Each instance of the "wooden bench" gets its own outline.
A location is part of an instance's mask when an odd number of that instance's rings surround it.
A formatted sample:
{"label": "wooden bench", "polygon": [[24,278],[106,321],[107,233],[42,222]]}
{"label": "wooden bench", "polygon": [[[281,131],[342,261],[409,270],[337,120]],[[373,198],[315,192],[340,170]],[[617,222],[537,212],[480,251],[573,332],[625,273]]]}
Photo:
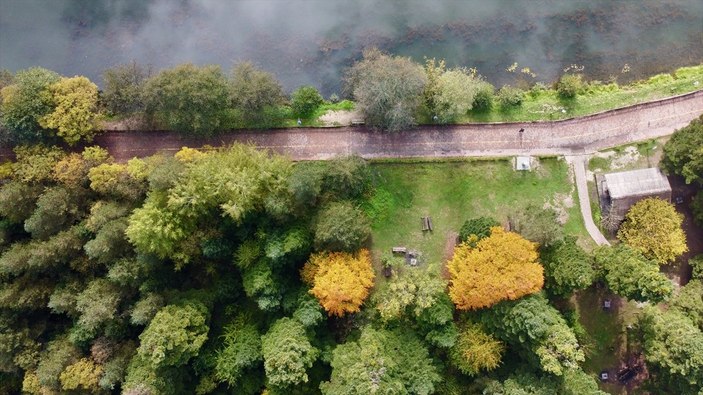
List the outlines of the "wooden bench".
{"label": "wooden bench", "polygon": [[404,254],[407,252],[407,248],[405,247],[392,247],[392,253],[395,254]]}
{"label": "wooden bench", "polygon": [[422,230],[425,231],[433,231],[433,227],[431,217],[427,216],[429,217],[422,217]]}
{"label": "wooden bench", "polygon": [[365,124],[365,121],[362,119],[352,119],[351,121],[351,125],[354,126],[360,126]]}

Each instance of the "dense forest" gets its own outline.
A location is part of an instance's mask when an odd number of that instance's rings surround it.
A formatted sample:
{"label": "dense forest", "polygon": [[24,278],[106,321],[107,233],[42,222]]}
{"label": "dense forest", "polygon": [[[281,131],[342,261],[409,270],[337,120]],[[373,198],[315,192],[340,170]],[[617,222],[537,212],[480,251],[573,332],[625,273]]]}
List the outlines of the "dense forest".
{"label": "dense forest", "polygon": [[[293,163],[282,157],[241,145],[204,151],[184,148],[173,156],[159,155],[117,163],[99,146],[69,153],[55,147],[36,145],[16,148],[17,161],[3,166],[0,201],[0,390],[4,393],[108,393],[141,394],[277,393],[370,394],[599,394],[597,378],[580,367],[589,351],[576,313],[564,304],[574,293],[596,284],[628,299],[646,303],[627,339],[645,356],[649,377],[643,387],[654,393],[698,394],[703,380],[703,259],[693,258],[694,277],[685,287],[677,287],[658,269],[686,250],[680,216],[664,201],[646,200],[632,207],[618,234],[622,244],[585,251],[537,206],[511,218],[513,231],[504,230],[494,218],[469,218],[459,232],[460,241],[442,276],[390,255],[370,256],[370,223],[360,203],[372,190],[368,163],[357,157],[341,157],[327,162]],[[676,133],[665,148],[665,167],[695,183],[702,183],[700,119]],[[653,234],[649,223],[654,217],[662,231]],[[383,286],[377,286],[380,276],[387,277]]]}
{"label": "dense forest", "polygon": [[[0,163],[0,393],[249,394],[600,394],[597,374],[582,368],[589,352],[589,338],[569,300],[581,291],[595,286],[642,305],[627,335],[628,349],[647,362],[643,390],[664,394],[699,394],[703,385],[703,257],[692,257],[693,277],[685,287],[674,283],[661,271],[688,250],[680,216],[670,203],[649,198],[634,205],[617,230],[618,245],[586,250],[557,223],[554,211],[531,205],[506,218],[466,218],[451,258],[434,272],[425,263],[415,267],[390,252],[375,255],[366,201],[375,191],[369,162],[351,155],[327,161],[294,163],[284,157],[248,146],[184,148],[174,155],[161,154],[119,163],[103,148],[89,145],[99,121],[137,117],[150,126],[203,136],[234,128],[283,126],[293,118],[311,119],[340,99],[324,100],[314,87],[302,87],[287,96],[274,76],[244,62],[227,74],[213,66],[182,65],[156,73],[135,64],[108,69],[102,91],[85,77],[64,77],[42,68],[0,73],[0,144],[14,146],[15,162]],[[470,69],[447,69],[443,62],[430,60],[424,65],[371,50],[345,75],[347,89],[369,124],[388,131],[402,130],[422,121],[445,123],[458,121],[470,111],[511,111],[527,100],[548,93],[568,104],[583,93],[617,91],[617,85],[583,81],[579,73],[567,73],[551,86],[495,88]],[[703,186],[703,117],[675,133],[664,148],[663,168],[693,184]],[[698,192],[691,205],[695,218],[703,226],[703,192]],[[702,69],[691,68],[678,75],[686,83]]]}

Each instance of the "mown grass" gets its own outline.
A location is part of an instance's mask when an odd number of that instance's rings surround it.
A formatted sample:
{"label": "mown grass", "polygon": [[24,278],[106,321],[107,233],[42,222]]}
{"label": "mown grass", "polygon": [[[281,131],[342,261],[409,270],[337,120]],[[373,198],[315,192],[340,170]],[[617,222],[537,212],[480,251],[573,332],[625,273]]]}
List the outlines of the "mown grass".
{"label": "mown grass", "polygon": [[[566,209],[569,215],[565,227],[565,232],[577,235],[586,244],[592,243],[585,230],[578,206],[578,200],[569,176],[568,165],[562,160],[551,158],[541,160],[540,166],[532,172],[515,172],[510,159],[490,160],[468,160],[449,162],[375,162],[371,166],[373,176],[374,192],[362,205],[372,221],[372,249],[376,257],[388,252],[394,246],[404,246],[422,253],[421,262],[439,271],[447,253],[447,248],[465,220],[477,216],[489,216],[503,222],[510,211],[533,202],[541,205],[559,194],[563,197],[570,196],[575,206]],[[422,232],[421,221],[422,216],[431,216],[434,227],[433,232]]]}
{"label": "mown grass", "polygon": [[501,109],[496,103],[491,111],[478,113],[472,112],[459,119],[457,123],[480,122],[502,122],[548,120],[555,120],[587,115],[649,101],[703,89],[703,65],[680,68],[670,74],[658,74],[646,80],[622,86],[612,83],[591,82],[583,89],[575,99],[567,100],[559,98],[556,91],[538,84],[530,90],[525,93],[525,98],[521,106],[508,109]]}

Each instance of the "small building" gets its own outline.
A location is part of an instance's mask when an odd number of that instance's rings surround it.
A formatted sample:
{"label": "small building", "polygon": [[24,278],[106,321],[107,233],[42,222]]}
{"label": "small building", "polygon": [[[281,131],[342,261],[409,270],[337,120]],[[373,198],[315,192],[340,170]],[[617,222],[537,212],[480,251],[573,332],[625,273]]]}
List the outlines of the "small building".
{"label": "small building", "polygon": [[530,171],[531,169],[531,157],[529,156],[517,156],[515,162],[515,170],[520,171]]}
{"label": "small building", "polygon": [[601,203],[601,209],[603,213],[609,213],[614,218],[622,220],[630,207],[639,201],[646,198],[659,198],[664,200],[671,201],[671,196],[672,190],[667,178],[661,172],[658,168],[648,168],[635,170],[605,174],[606,175],[596,177],[596,183]]}

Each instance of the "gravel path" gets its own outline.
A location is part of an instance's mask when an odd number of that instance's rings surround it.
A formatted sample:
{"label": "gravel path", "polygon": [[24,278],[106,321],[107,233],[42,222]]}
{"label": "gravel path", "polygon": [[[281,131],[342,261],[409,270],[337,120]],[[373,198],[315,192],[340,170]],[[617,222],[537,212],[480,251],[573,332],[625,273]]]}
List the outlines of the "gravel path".
{"label": "gravel path", "polygon": [[590,198],[587,186],[586,171],[585,171],[590,155],[579,155],[577,156],[566,156],[566,160],[570,163],[574,170],[575,180],[581,213],[583,218],[585,227],[592,239],[599,245],[611,245],[601,232],[594,222],[592,216]]}

